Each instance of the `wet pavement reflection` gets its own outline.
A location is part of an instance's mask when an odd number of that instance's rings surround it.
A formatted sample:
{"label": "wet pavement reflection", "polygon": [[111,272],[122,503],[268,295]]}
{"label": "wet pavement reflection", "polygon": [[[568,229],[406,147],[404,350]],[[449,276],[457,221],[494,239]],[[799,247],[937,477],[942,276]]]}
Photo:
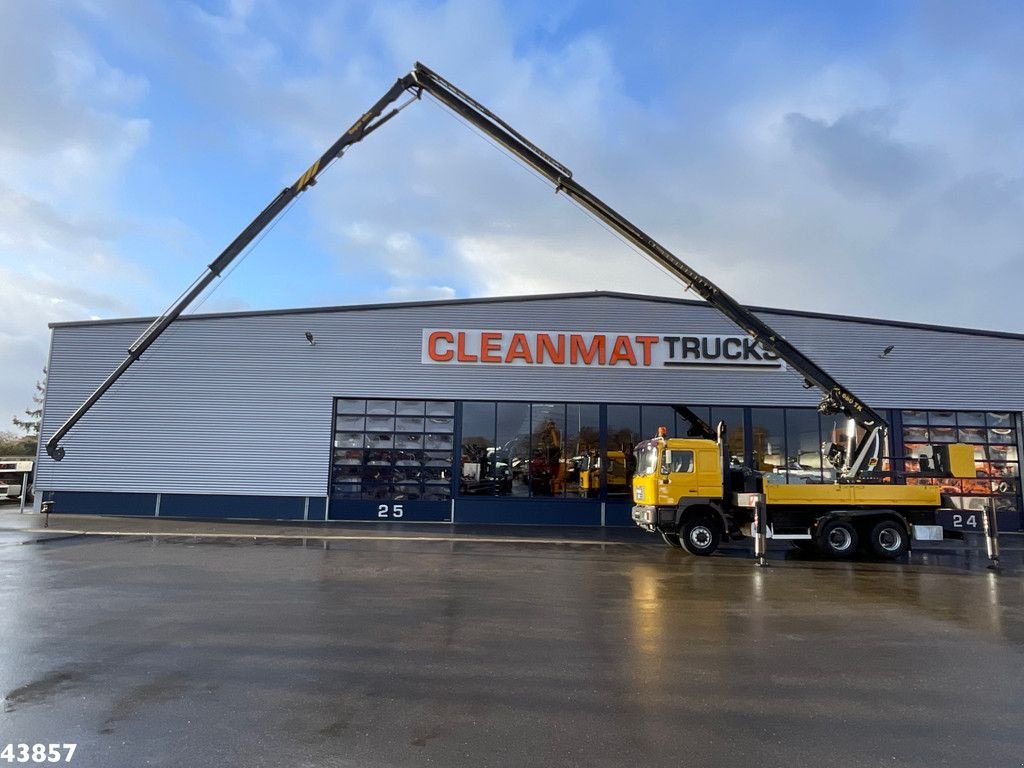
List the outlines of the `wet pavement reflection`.
{"label": "wet pavement reflection", "polygon": [[203,765],[503,766],[742,765],[866,766],[1021,765],[1024,760],[1024,596],[1019,549],[1005,552],[1003,573],[988,572],[983,554],[957,548],[916,553],[910,563],[837,563],[800,559],[774,549],[769,569],[753,568],[746,548],[729,548],[719,557],[698,559],[642,539],[601,542],[280,539],[47,535],[0,529],[0,742],[78,742],[74,766]]}

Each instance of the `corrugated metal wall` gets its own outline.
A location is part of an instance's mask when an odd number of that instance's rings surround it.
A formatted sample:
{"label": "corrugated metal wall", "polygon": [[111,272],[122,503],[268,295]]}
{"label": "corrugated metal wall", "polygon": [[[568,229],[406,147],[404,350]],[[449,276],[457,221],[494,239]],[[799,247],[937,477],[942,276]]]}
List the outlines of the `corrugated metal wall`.
{"label": "corrugated metal wall", "polygon": [[[178,321],[66,438],[67,458],[58,464],[41,455],[36,481],[39,489],[320,496],[326,495],[334,396],[809,406],[817,404],[817,392],[805,390],[794,372],[684,368],[656,370],[421,365],[421,328],[428,327],[698,334],[735,333],[735,327],[708,306],[596,294],[579,296],[238,316],[210,316]],[[771,313],[763,316],[774,327],[874,407],[1024,410],[1024,340]],[[117,364],[146,323],[126,322],[58,326],[54,330],[42,435],[45,440]],[[306,330],[316,335],[316,346],[305,343]],[[896,348],[885,360],[878,356],[890,344]]]}

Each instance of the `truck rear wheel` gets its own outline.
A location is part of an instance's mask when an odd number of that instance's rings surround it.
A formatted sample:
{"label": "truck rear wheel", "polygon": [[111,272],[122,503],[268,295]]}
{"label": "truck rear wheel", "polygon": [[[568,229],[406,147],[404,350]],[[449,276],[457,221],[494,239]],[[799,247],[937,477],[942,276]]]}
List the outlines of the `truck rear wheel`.
{"label": "truck rear wheel", "polygon": [[832,558],[842,558],[851,556],[856,550],[858,545],[858,536],[855,528],[848,522],[841,520],[832,520],[823,525],[817,535],[818,549],[826,556]]}
{"label": "truck rear wheel", "polygon": [[712,520],[706,517],[690,518],[682,525],[679,537],[682,547],[690,554],[700,556],[710,555],[716,551],[721,539],[721,533],[717,524]]}
{"label": "truck rear wheel", "polygon": [[682,546],[679,534],[673,533],[661,532],[661,536],[666,544],[674,548],[681,548]]}
{"label": "truck rear wheel", "polygon": [[897,559],[906,553],[909,547],[909,540],[905,529],[900,523],[894,520],[883,520],[874,526],[869,537],[869,544],[873,553],[882,559]]}

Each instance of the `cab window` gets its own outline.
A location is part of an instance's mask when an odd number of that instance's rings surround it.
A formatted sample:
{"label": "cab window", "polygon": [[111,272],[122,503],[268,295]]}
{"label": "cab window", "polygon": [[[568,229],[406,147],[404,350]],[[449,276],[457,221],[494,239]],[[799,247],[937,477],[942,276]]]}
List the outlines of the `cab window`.
{"label": "cab window", "polygon": [[638,448],[637,453],[637,464],[635,472],[636,476],[644,476],[654,474],[657,465],[658,457],[658,449],[656,445],[646,445]]}
{"label": "cab window", "polygon": [[676,473],[688,473],[693,471],[693,451],[687,450],[666,450],[665,452],[661,470],[663,474]]}

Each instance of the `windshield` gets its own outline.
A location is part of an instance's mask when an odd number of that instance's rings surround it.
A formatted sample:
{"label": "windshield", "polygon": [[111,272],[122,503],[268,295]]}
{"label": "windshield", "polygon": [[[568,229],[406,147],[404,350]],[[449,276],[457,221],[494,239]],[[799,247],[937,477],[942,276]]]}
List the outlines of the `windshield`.
{"label": "windshield", "polygon": [[659,447],[655,444],[638,445],[637,456],[637,464],[635,474],[638,476],[645,476],[654,474],[657,469]]}

